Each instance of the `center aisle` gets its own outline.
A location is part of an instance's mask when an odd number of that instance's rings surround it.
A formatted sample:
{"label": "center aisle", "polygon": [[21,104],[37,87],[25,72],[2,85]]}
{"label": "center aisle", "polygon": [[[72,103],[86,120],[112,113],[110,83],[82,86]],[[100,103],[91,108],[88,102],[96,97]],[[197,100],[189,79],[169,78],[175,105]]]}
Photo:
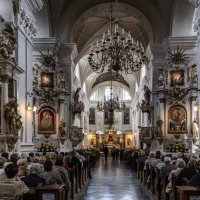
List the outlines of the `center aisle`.
{"label": "center aisle", "polygon": [[108,157],[108,161],[106,163],[103,157],[100,158],[100,159],[92,170],[92,174],[93,178],[90,181],[86,190],[83,200],[139,200],[149,200],[151,199],[148,194],[146,194],[138,182],[137,179],[131,170],[127,167],[123,161],[115,160],[113,161],[111,157]]}

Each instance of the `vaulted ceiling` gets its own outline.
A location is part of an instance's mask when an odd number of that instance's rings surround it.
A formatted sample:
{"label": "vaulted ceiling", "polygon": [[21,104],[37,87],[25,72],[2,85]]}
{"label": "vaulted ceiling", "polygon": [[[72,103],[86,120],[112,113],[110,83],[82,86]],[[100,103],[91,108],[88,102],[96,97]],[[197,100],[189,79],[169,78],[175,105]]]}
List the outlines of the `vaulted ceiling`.
{"label": "vaulted ceiling", "polygon": [[[51,19],[52,34],[61,39],[61,42],[72,42],[77,44],[78,56],[75,62],[79,64],[81,79],[81,84],[86,83],[88,91],[92,90],[92,85],[99,75],[94,73],[90,68],[87,62],[87,56],[90,45],[101,38],[103,33],[107,32],[110,26],[110,0],[104,0],[48,0]],[[130,31],[135,40],[140,40],[145,48],[150,43],[158,43],[163,41],[170,34],[172,23],[173,14],[176,3],[177,0],[119,0],[118,12],[119,20],[119,26],[125,29],[126,32]],[[135,85],[139,80],[139,72],[128,76],[123,75],[130,86],[129,93],[134,94],[135,90]]]}

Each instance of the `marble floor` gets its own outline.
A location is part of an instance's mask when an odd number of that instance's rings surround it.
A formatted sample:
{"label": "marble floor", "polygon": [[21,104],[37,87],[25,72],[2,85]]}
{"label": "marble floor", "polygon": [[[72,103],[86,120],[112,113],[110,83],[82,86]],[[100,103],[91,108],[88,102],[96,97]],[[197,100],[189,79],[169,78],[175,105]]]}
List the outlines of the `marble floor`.
{"label": "marble floor", "polygon": [[92,170],[92,174],[93,178],[90,181],[84,195],[83,200],[151,200],[151,198],[143,189],[138,182],[136,177],[133,172],[129,169],[123,161],[119,161],[114,160],[114,162],[111,157],[108,157],[107,163],[102,156],[99,161]]}

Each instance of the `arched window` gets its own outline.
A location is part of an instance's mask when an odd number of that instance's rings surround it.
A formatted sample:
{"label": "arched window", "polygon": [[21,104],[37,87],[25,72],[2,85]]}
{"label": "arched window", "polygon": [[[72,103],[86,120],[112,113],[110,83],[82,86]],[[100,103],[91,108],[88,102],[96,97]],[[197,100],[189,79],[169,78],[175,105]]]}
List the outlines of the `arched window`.
{"label": "arched window", "polygon": [[91,95],[90,100],[93,101],[97,99],[96,97],[97,93],[95,92]]}
{"label": "arched window", "polygon": [[106,98],[106,99],[110,99],[111,97],[111,93],[112,91],[110,87],[106,87],[105,89],[105,93],[104,94]]}
{"label": "arched window", "polygon": [[123,100],[131,100],[131,97],[127,91],[123,89],[123,98],[122,96]]}

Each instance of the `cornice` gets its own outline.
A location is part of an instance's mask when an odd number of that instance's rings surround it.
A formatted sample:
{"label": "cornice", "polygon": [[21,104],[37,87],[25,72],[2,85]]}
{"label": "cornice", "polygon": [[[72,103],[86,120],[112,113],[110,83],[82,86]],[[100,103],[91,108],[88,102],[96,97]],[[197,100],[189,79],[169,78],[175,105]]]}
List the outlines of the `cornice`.
{"label": "cornice", "polygon": [[59,47],[59,55],[61,56],[65,55],[63,56],[66,56],[66,54],[70,54],[71,55],[71,59],[74,60],[75,60],[76,56],[77,58],[78,52],[77,48],[76,43],[61,43]]}
{"label": "cornice", "polygon": [[175,47],[179,46],[180,48],[189,49],[193,48],[197,46],[197,42],[198,38],[197,36],[187,36],[185,37],[168,37],[168,43],[169,47]]}
{"label": "cornice", "polygon": [[55,48],[59,47],[60,43],[59,45],[59,40],[58,40],[54,37],[50,38],[33,38],[33,40],[34,50],[38,51],[47,50],[56,50]]}

